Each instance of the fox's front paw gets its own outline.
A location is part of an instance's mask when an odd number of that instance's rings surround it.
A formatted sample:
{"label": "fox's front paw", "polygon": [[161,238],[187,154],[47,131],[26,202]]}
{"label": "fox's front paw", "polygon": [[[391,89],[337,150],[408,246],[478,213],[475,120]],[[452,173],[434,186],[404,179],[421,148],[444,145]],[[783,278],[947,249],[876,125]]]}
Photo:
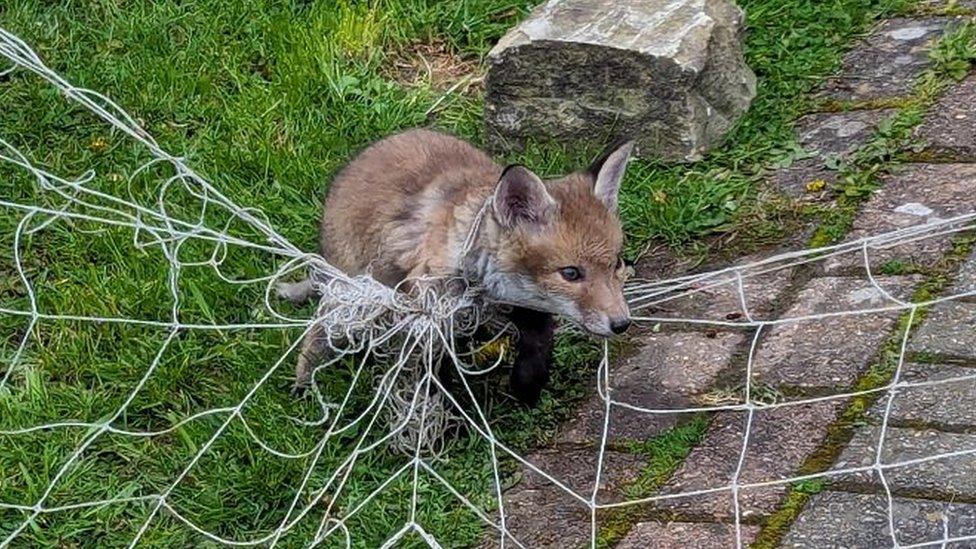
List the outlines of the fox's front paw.
{"label": "fox's front paw", "polygon": [[296,381],[292,386],[290,390],[290,396],[295,399],[301,399],[305,397],[307,393],[309,387],[309,383],[307,382]]}
{"label": "fox's front paw", "polygon": [[549,381],[549,373],[545,360],[539,359],[517,360],[513,367],[510,379],[510,389],[516,399],[530,407],[534,407],[538,404],[542,391]]}

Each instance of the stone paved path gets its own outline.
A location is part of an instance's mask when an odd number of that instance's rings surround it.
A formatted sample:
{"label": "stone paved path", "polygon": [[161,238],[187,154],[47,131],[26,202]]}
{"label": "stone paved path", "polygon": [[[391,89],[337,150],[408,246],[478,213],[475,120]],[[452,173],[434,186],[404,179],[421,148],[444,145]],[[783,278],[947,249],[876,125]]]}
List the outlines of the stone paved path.
{"label": "stone paved path", "polygon": [[[651,464],[639,445],[699,416],[686,412],[649,414],[613,406],[597,501],[604,504],[654,495],[675,496],[625,509],[602,509],[595,515],[599,528],[620,528],[617,547],[707,548],[736,546],[735,506],[729,490],[683,497],[679,494],[727,487],[738,470],[739,483],[771,483],[738,492],[743,546],[755,540],[770,517],[781,511],[791,488],[781,481],[803,473],[873,465],[879,453],[877,446],[887,406],[887,396],[869,403],[854,425],[842,421],[854,401],[845,397],[755,411],[747,446],[742,452],[747,413],[739,409],[713,413],[701,440],[653,493],[641,491],[641,475]],[[932,383],[898,391],[891,404],[881,456],[885,462],[914,460],[918,462],[888,470],[884,479],[870,472],[830,476],[789,520],[777,540],[784,547],[892,547],[892,522],[900,545],[976,533],[976,453],[933,460],[919,459],[944,451],[976,449],[976,381],[955,379],[976,374],[976,298],[937,304],[910,338],[900,380]],[[663,322],[634,336],[633,350],[611,366],[609,383],[614,399],[648,409],[694,408],[740,392],[756,328],[746,327],[735,279],[723,285],[675,298],[644,313],[659,317],[711,319],[725,323],[720,327]],[[826,167],[829,157],[845,158],[866,142],[896,110],[886,106],[911,93],[914,80],[928,68],[927,50],[952,23],[952,17],[921,16],[884,21],[846,56],[841,72],[822,87],[825,108],[841,105],[851,110],[809,114],[796,122],[797,143],[816,154],[770,174],[770,181],[788,195],[803,196],[810,180],[834,181],[836,173]],[[860,211],[847,238],[854,239],[976,211],[976,73],[946,92],[916,129],[914,161],[888,176]],[[888,311],[769,325],[759,334],[752,362],[752,384],[778,402],[853,392],[897,332],[900,313]],[[890,302],[865,275],[863,257],[852,254],[744,280],[750,314],[762,320],[876,308]],[[588,507],[524,466],[520,482],[505,493],[508,529],[527,547],[589,547],[591,514]],[[552,444],[527,456],[529,461],[587,497],[594,490],[596,465],[605,412],[604,399],[594,394],[557,433]],[[908,299],[926,279],[925,272],[952,251],[951,235],[875,252],[869,262],[879,286],[896,299]],[[954,274],[946,292],[976,291],[976,256],[974,252]],[[949,547],[976,547],[972,540]],[[887,490],[891,492],[891,523]]]}

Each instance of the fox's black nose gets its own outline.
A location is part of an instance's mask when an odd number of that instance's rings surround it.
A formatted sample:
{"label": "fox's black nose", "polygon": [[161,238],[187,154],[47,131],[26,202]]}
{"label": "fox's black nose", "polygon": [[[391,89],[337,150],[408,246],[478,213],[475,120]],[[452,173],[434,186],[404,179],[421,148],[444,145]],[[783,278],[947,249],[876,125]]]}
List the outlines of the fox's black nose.
{"label": "fox's black nose", "polygon": [[621,334],[627,331],[631,323],[630,319],[624,319],[612,320],[610,324],[611,331],[615,334]]}

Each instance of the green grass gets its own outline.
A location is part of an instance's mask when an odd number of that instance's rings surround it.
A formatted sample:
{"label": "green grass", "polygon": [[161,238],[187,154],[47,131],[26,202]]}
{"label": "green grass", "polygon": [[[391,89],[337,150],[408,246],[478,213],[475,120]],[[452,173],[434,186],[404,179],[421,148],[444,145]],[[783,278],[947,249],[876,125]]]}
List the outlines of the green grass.
{"label": "green grass", "polygon": [[[623,489],[628,499],[636,500],[652,496],[671,477],[694,447],[705,437],[711,419],[705,414],[696,414],[686,421],[648,440],[631,442],[626,450],[631,453],[642,457],[646,464],[635,480]],[[612,547],[621,540],[639,519],[645,505],[636,505],[611,510],[601,524],[597,540],[597,547]]]}
{"label": "green grass", "polygon": [[[392,63],[409,44],[437,41],[462,58],[478,60],[534,0],[219,1],[209,0],[51,2],[12,0],[0,4],[0,24],[28,41],[51,67],[73,83],[106,93],[134,116],[166,150],[179,154],[238,204],[260,207],[276,230],[303,249],[314,250],[319,203],[330,175],[357,150],[386,133],[428,123],[481,142],[481,100],[477,93],[449,95],[431,118],[427,113],[443,93],[428,86],[404,86],[391,76]],[[877,16],[905,7],[900,0],[844,0],[812,1],[747,0],[746,58],[759,77],[759,96],[724,146],[704,161],[684,167],[637,162],[626,179],[622,207],[633,253],[656,241],[686,247],[715,232],[747,231],[762,242],[781,238],[786,230],[777,218],[758,215],[756,183],[764,167],[793,153],[791,122],[810,105],[804,94],[838,66],[843,49]],[[62,321],[39,321],[10,389],[0,394],[0,430],[60,420],[101,421],[110,416],[145,372],[166,336],[165,329]],[[51,313],[166,320],[172,307],[167,261],[156,247],[134,247],[131,232],[86,222],[58,221],[22,241],[23,262],[38,293],[39,310]],[[152,377],[117,424],[134,429],[161,429],[192,413],[235,404],[299,334],[293,330],[250,330],[220,333],[184,332],[165,351]],[[258,448],[235,422],[173,493],[171,503],[207,531],[244,539],[265,532],[284,517],[308,460],[281,460]],[[90,187],[125,195],[124,177],[147,158],[145,152],[71,104],[38,79],[18,73],[0,81],[0,136],[31,153],[36,162],[63,176],[78,176],[91,167],[97,174]],[[53,490],[49,506],[153,492],[166,487],[224,419],[209,415],[152,440],[105,434]],[[497,394],[505,380],[498,375],[478,385],[498,434],[517,449],[546,440],[591,384],[598,351],[594,343],[567,335],[560,342],[552,387],[538,410],[525,411]],[[33,505],[85,432],[78,428],[0,437],[0,501]],[[145,503],[45,514],[19,538],[22,544],[42,546],[121,546],[129,542],[150,509]],[[184,267],[177,292],[182,322],[258,322],[270,319],[261,306],[261,285],[227,285],[208,268]],[[312,449],[322,431],[294,423],[291,416],[314,417],[314,404],[293,402],[286,396],[291,361],[286,362],[242,412],[254,430],[278,450],[300,453]],[[451,439],[437,468],[455,487],[489,510],[492,476],[485,443],[475,436]],[[432,534],[454,546],[473,545],[483,533],[476,518],[428,479],[422,479],[419,519]],[[403,478],[349,523],[355,546],[374,547],[399,528],[407,517],[410,482]],[[381,448],[360,458],[345,492],[333,496],[335,508],[348,511],[402,464],[402,458]],[[24,310],[28,301],[13,268],[13,232],[22,214],[6,209],[0,217],[0,306]],[[583,151],[536,143],[516,158],[550,175],[585,164],[598,146]],[[207,541],[163,512],[143,538],[149,546],[204,546]],[[0,163],[0,198],[24,203],[46,204],[27,175]],[[276,268],[275,259],[263,253],[233,250],[223,269],[234,277],[262,276]],[[24,317],[0,316],[0,357],[7,362],[28,326]],[[317,485],[350,450],[352,435],[328,446],[311,482]],[[282,543],[289,547],[310,536],[325,510],[320,506]],[[175,214],[193,216],[194,198],[175,190],[166,196]],[[351,378],[350,366],[336,368],[325,390],[338,395]],[[24,520],[20,511],[0,510],[0,536]],[[158,190],[147,176],[137,181],[135,199],[149,202]],[[200,259],[207,249],[187,245],[180,259]],[[208,222],[224,222],[219,212],[209,212]]]}

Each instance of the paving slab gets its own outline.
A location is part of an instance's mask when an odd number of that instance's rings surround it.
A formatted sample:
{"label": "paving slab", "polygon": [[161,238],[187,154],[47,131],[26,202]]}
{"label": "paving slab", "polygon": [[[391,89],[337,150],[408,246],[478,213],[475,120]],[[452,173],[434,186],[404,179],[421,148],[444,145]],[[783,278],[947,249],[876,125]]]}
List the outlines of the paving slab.
{"label": "paving slab", "polygon": [[861,43],[845,56],[839,76],[832,78],[826,83],[822,92],[823,97],[839,101],[859,101],[889,99],[906,96],[911,93],[914,83],[930,63],[928,53],[933,43],[942,33],[952,19],[947,17],[928,17],[924,18],[895,18],[883,22]]}
{"label": "paving slab", "polygon": [[[829,426],[836,418],[844,402],[837,400],[756,411],[753,417],[746,454],[740,474],[740,484],[758,483],[785,479],[796,475],[796,471],[825,438]],[[730,485],[737,468],[742,450],[747,415],[744,411],[718,413],[701,444],[694,449],[662,490],[663,494],[678,494],[725,487]],[[720,520],[734,519],[734,503],[730,491],[724,491],[660,501],[656,505],[664,510],[692,517],[708,516]],[[785,484],[741,489],[739,495],[742,518],[769,514],[777,508],[786,490]]]}
{"label": "paving slab", "polygon": [[[922,226],[976,211],[976,164],[947,163],[943,164],[908,164],[895,174],[883,178],[882,185],[867,202],[855,220],[847,240],[851,241],[908,228]],[[876,270],[895,261],[908,264],[932,265],[951,248],[951,236],[930,236],[907,244],[871,248],[870,253],[872,267]],[[825,263],[825,270],[830,271],[855,268],[863,270],[864,260],[860,252],[829,258]]]}
{"label": "paving slab", "polygon": [[724,323],[748,323],[749,319],[742,306],[742,294],[750,316],[755,320],[766,320],[774,317],[774,306],[791,281],[794,269],[784,263],[756,265],[763,258],[759,256],[747,256],[729,268],[740,268],[742,289],[740,293],[739,276],[733,272],[721,272],[718,268],[712,274],[706,273],[671,292],[645,298],[630,297],[634,314],[662,319],[662,325],[671,325],[666,319],[676,319],[675,326],[689,324],[676,322],[680,319],[693,319],[701,321]]}
{"label": "paving slab", "polygon": [[972,74],[960,83],[952,87],[928,112],[921,125],[916,128],[915,136],[922,149],[921,154],[924,158],[957,161],[976,161],[976,74]]}
{"label": "paving slab", "polygon": [[[591,535],[590,511],[588,506],[527,466],[522,465],[519,471],[520,481],[504,494],[506,525],[514,537],[527,547],[550,547],[555,548],[588,546]],[[562,450],[545,449],[526,456],[528,461],[585,498],[589,498],[594,487],[599,453],[593,449]],[[637,478],[645,465],[640,457],[609,451],[605,455],[597,501],[602,503],[624,499],[622,489]]]}
{"label": "paving slab", "polygon": [[976,360],[976,303],[956,301],[949,301],[933,305],[923,324],[909,342],[908,348],[909,352],[968,360]]}
{"label": "paving slab", "polygon": [[[792,548],[828,548],[869,549],[894,546],[889,525],[889,501],[885,495],[827,491],[813,496],[784,538],[782,546]],[[944,540],[944,529],[947,525],[950,536],[976,536],[976,505],[919,499],[895,498],[891,507],[898,544],[906,545]],[[945,546],[956,549],[976,547],[976,540],[951,544]],[[941,546],[937,542],[933,547]]]}
{"label": "paving slab", "polygon": [[[798,320],[773,326],[755,354],[752,368],[755,378],[774,387],[786,386],[807,390],[850,387],[875,357],[881,345],[892,334],[900,311],[887,311],[870,313],[846,314],[811,320]],[[795,303],[782,317],[798,319],[816,315],[848,311],[861,311],[891,306],[893,302],[866,280],[841,277],[813,278],[797,296]],[[878,277],[877,283],[895,298],[905,298],[919,281],[918,277]]]}
{"label": "paving slab", "polygon": [[[938,430],[889,427],[886,431],[884,446],[881,453],[882,463],[892,465],[885,469],[885,477],[890,488],[895,494],[922,497],[952,498],[957,501],[976,501],[976,435],[943,432]],[[873,465],[876,457],[881,428],[877,425],[870,425],[857,430],[851,440],[834,465],[835,470]],[[834,483],[839,486],[853,486],[862,489],[883,489],[880,477],[871,471],[844,474],[834,477]],[[961,455],[948,456],[952,452],[968,452]]]}
{"label": "paving slab", "polygon": [[[636,524],[620,543],[616,545],[617,549],[712,549],[718,547],[736,547],[736,530],[734,525],[717,523],[661,522],[651,521]],[[747,546],[755,540],[759,530],[758,526],[748,525],[740,525],[741,546]]]}
{"label": "paving slab", "polygon": [[933,10],[944,9],[951,7],[958,9],[972,10],[976,10],[976,0],[922,0],[917,7],[924,9],[929,9]]}
{"label": "paving slab", "polygon": [[[641,338],[638,349],[620,363],[613,366],[610,373],[611,396],[615,401],[647,409],[663,410],[689,408],[689,396],[702,392],[709,388],[721,370],[727,367],[736,347],[744,341],[744,335],[737,333],[673,332],[647,335]],[[610,430],[608,440],[611,444],[629,440],[646,440],[663,432],[685,418],[686,414],[650,414],[615,405],[610,410]],[[571,420],[563,425],[556,439],[558,443],[589,444],[599,443],[602,434],[606,412],[604,400],[597,394],[593,394]]]}
{"label": "paving slab", "polygon": [[800,118],[796,123],[795,132],[798,145],[813,156],[794,161],[790,166],[778,169],[773,174],[774,181],[779,189],[792,196],[801,196],[809,193],[807,184],[820,179],[830,186],[837,182],[837,171],[828,168],[826,164],[830,158],[845,159],[855,150],[869,141],[882,121],[892,116],[896,111],[892,109],[854,111],[819,113],[811,114]]}
{"label": "paving slab", "polygon": [[[976,432],[976,368],[949,365],[908,363],[904,365],[900,379],[902,383],[930,385],[915,385],[897,388],[888,416],[890,424],[902,426],[931,426],[942,430]],[[869,410],[869,418],[878,424],[883,420],[888,405],[889,397],[887,393]]]}
{"label": "paving slab", "polygon": [[[960,268],[955,281],[949,290],[950,294],[954,294],[971,293],[976,294],[976,251],[974,251],[967,259]],[[976,295],[962,298],[969,300],[976,300]]]}

